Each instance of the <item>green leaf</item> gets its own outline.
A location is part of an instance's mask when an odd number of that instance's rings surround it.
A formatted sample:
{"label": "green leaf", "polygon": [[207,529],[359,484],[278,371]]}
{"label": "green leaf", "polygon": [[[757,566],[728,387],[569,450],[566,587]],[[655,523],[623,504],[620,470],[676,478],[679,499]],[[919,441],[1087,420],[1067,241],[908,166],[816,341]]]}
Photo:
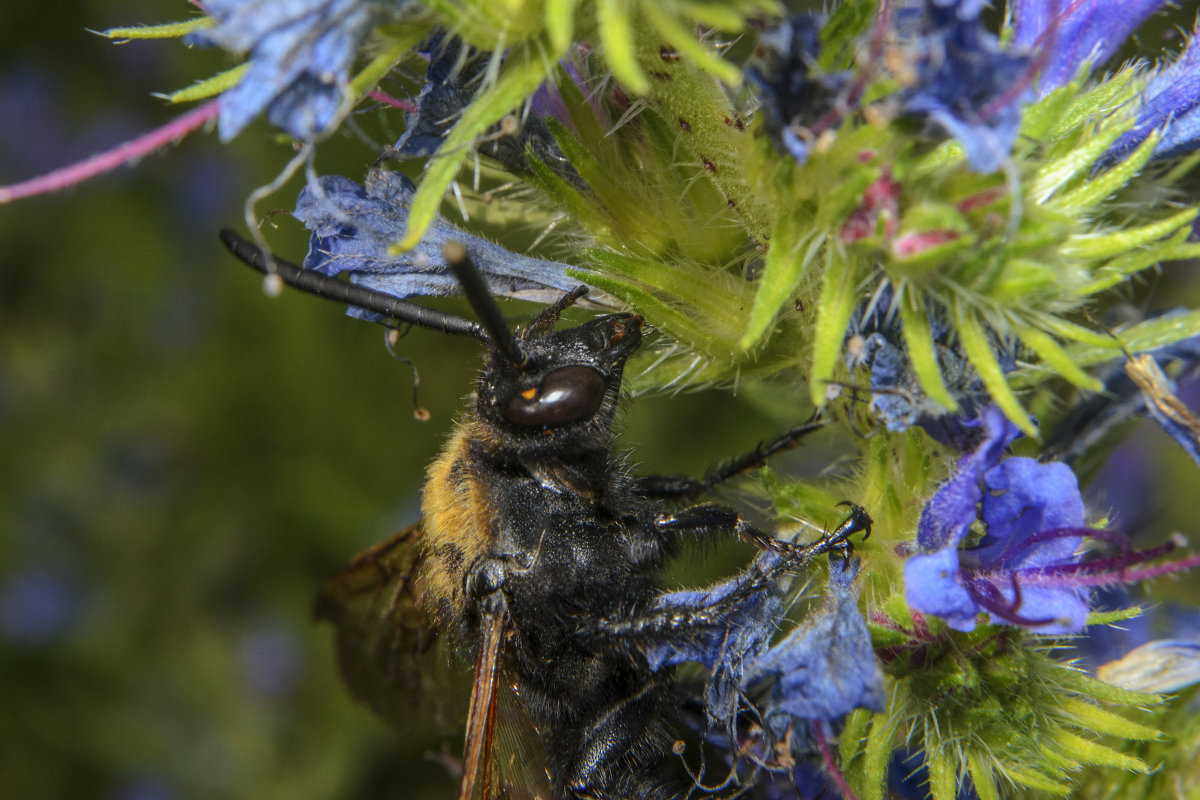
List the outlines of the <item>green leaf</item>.
{"label": "green leaf", "polygon": [[1131,354],[1136,354],[1167,345],[1200,334],[1200,311],[1189,311],[1183,313],[1160,316],[1137,324],[1118,332],[1119,339],[1109,336],[1101,338],[1099,342],[1090,341],[1068,346],[1066,350],[1074,362],[1082,368],[1112,360],[1119,355],[1122,347]]}
{"label": "green leaf", "polygon": [[1075,236],[1062,246],[1062,253],[1068,257],[1086,259],[1101,259],[1114,257],[1133,249],[1155,242],[1173,233],[1180,228],[1191,223],[1199,211],[1195,208],[1189,208],[1166,218],[1149,223],[1140,227],[1093,235]]}
{"label": "green leaf", "polygon": [[[1048,162],[1035,173],[1030,190],[1030,195],[1039,203],[1047,202],[1070,181],[1092,166],[1095,162],[1125,131],[1129,126],[1113,125],[1102,128],[1084,144],[1070,149],[1066,155]],[[1067,201],[1063,199],[1062,204],[1067,206]]]}
{"label": "green leaf", "polygon": [[948,411],[955,411],[958,407],[957,402],[946,386],[936,354],[928,311],[919,293],[902,283],[896,290],[899,297],[899,307],[906,348],[912,368],[921,386],[929,397]]}
{"label": "green leaf", "polygon": [[99,33],[107,38],[124,41],[142,39],[179,38],[195,31],[212,27],[214,21],[211,17],[205,16],[185,21],[155,25],[145,25],[111,28]]}
{"label": "green leaf", "polygon": [[742,80],[742,72],[740,68],[712,53],[696,37],[694,31],[689,31],[680,24],[678,20],[667,13],[655,2],[648,2],[641,5],[642,12],[650,23],[667,42],[685,57],[689,58],[701,69],[715,76],[727,85],[735,87],[740,85]]}
{"label": "green leaf", "polygon": [[551,45],[556,53],[565,53],[571,44],[574,27],[574,15],[578,0],[544,0],[544,11],[546,20],[547,34]]}
{"label": "green leaf", "polygon": [[[1070,210],[1091,208],[1129,183],[1150,158],[1162,135],[1160,131],[1155,131],[1126,159],[1097,176],[1091,176],[1072,191],[1063,195],[1053,203],[1058,207]],[[1107,131],[1108,136],[1112,131]]]}
{"label": "green leaf", "polygon": [[947,746],[934,746],[927,742],[926,766],[929,774],[929,789],[933,800],[954,800],[957,796],[957,760],[952,757]]}
{"label": "green leaf", "polygon": [[953,311],[954,323],[965,353],[996,403],[1010,420],[1035,441],[1039,436],[1037,428],[1007,382],[982,325],[973,308],[960,298],[955,301]]}
{"label": "green leaf", "polygon": [[356,98],[361,98],[374,89],[399,61],[423,39],[428,35],[428,27],[411,24],[399,29],[399,33],[394,37],[389,38],[386,48],[375,56],[350,82],[350,88]]}
{"label": "green leaf", "polygon": [[802,275],[813,261],[824,242],[815,232],[808,232],[806,237],[797,240],[796,235],[803,229],[792,221],[788,214],[780,214],[776,220],[764,268],[740,345],[743,350],[749,350],[762,339],[773,319],[795,290]]}
{"label": "green leaf", "polygon": [[1041,358],[1045,366],[1078,387],[1091,391],[1100,391],[1103,387],[1101,381],[1083,371],[1054,339],[1043,331],[1029,326],[1016,327],[1016,332],[1021,341]]}
{"label": "green leaf", "polygon": [[1098,700],[1129,706],[1146,706],[1158,704],[1163,700],[1159,695],[1129,690],[1092,678],[1081,671],[1066,665],[1055,670],[1055,680],[1065,688],[1070,688],[1085,696]]}
{"label": "green leaf", "polygon": [[819,408],[825,404],[827,386],[841,357],[843,340],[858,297],[858,285],[857,264],[849,259],[835,247],[827,247],[826,251],[828,255],[821,293],[817,308],[817,319],[813,339],[813,357],[811,373],[809,377],[812,402]]}
{"label": "green leaf", "polygon": [[1095,280],[1075,290],[1076,296],[1083,298],[1123,283],[1137,273],[1166,261],[1181,260],[1200,257],[1200,243],[1193,243],[1188,241],[1192,231],[1190,226],[1184,225],[1168,239],[1158,242],[1152,247],[1132,250],[1121,254],[1106,263],[1095,271]]}
{"label": "green leaf", "polygon": [[863,795],[864,800],[881,800],[886,783],[888,766],[893,748],[893,722],[887,714],[875,714],[872,718],[871,728],[868,734],[865,755]]}
{"label": "green leaf", "polygon": [[1078,698],[1069,696],[1061,699],[1059,711],[1069,716],[1079,728],[1097,733],[1110,735],[1124,739],[1138,741],[1153,741],[1163,739],[1163,734],[1159,731],[1132,721],[1098,705]]}
{"label": "green leaf", "polygon": [[643,95],[650,91],[649,79],[639,64],[635,54],[634,34],[629,0],[597,0],[597,19],[606,62],[612,71],[615,78],[634,94]]}
{"label": "green leaf", "polygon": [[872,717],[872,713],[866,709],[860,708],[854,711],[847,717],[846,722],[840,737],[839,748],[840,763],[844,766],[850,764],[859,753],[864,745]]}
{"label": "green leaf", "polygon": [[968,755],[968,769],[980,800],[999,800],[999,794],[994,774],[979,752],[975,750],[971,750]]}
{"label": "green leaf", "polygon": [[186,88],[167,95],[165,99],[170,103],[174,104],[199,100],[215,96],[236,85],[251,66],[250,61],[242,64],[201,81],[197,82]]}
{"label": "green leaf", "polygon": [[1053,732],[1052,737],[1056,745],[1066,754],[1078,762],[1127,770],[1147,774],[1152,768],[1140,758],[1122,753],[1107,746],[1064,730],[1058,729]]}
{"label": "green leaf", "polygon": [[1074,787],[1071,783],[1056,780],[1033,768],[1009,762],[1005,765],[1004,770],[1005,775],[1015,782],[1029,788],[1046,792],[1053,795],[1064,796],[1070,795]]}

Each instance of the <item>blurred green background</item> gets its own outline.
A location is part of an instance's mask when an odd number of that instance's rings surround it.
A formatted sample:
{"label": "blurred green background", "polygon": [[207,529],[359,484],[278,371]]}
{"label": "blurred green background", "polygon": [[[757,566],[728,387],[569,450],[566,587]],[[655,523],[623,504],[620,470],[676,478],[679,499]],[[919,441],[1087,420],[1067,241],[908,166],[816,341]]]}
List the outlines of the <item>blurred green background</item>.
{"label": "blurred green background", "polygon": [[[312,600],[320,584],[355,553],[418,519],[420,477],[452,422],[478,362],[478,345],[415,330],[398,347],[422,370],[421,402],[434,416],[427,424],[413,420],[410,372],[384,350],[380,328],[345,318],[336,305],[292,295],[269,301],[255,276],[221,250],[215,234],[222,225],[240,225],[243,197],[274,176],[290,154],[260,121],[229,147],[200,132],[169,151],[64,193],[0,207],[0,797],[153,800],[181,798],[296,798],[449,797],[455,782],[425,753],[459,745],[453,734],[404,742],[349,699],[336,674],[328,631],[311,621]],[[0,184],[18,181],[114,145],[177,115],[149,93],[173,91],[229,65],[224,55],[165,42],[114,44],[85,30],[185,18],[187,3],[61,1],[50,7],[18,2],[0,5]],[[715,392],[639,399],[630,408],[622,440],[645,471],[695,472],[806,416],[799,404]],[[377,154],[360,140],[345,135],[321,148],[318,170],[360,179]],[[307,242],[299,224],[279,214],[281,252],[299,259]],[[1169,496],[1172,478],[1145,467],[1128,491]],[[825,464],[833,451],[827,436],[794,460]],[[258,208],[291,207],[297,183]]]}

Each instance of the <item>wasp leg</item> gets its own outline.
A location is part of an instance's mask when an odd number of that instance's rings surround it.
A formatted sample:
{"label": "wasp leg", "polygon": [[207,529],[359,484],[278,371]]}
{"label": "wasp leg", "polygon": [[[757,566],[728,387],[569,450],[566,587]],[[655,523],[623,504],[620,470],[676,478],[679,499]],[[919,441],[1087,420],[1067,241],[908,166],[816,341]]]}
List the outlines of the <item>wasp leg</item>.
{"label": "wasp leg", "polygon": [[760,443],[752,450],[739,456],[720,463],[709,469],[703,478],[693,478],[686,476],[652,475],[638,479],[636,489],[644,497],[663,500],[680,499],[694,499],[718,485],[732,478],[762,466],[768,458],[780,452],[797,446],[804,437],[825,425],[825,421],[814,421],[795,427],[773,439]]}
{"label": "wasp leg", "polygon": [[760,549],[776,551],[785,543],[754,527],[731,508],[712,503],[703,503],[675,511],[658,514],[653,521],[654,530],[663,537],[673,538],[686,534],[698,537],[714,534],[732,534],[743,541],[753,544]]}
{"label": "wasp leg", "polygon": [[[850,514],[842,523],[811,544],[803,545],[768,538],[770,551],[779,557],[772,560],[759,559],[746,571],[736,589],[705,604],[692,606],[653,608],[621,618],[604,618],[597,621],[595,633],[603,637],[638,638],[658,638],[685,635],[702,628],[726,627],[732,614],[759,593],[768,590],[785,574],[799,570],[822,554],[838,552],[848,559],[850,550],[850,536],[863,531],[869,536],[873,522],[863,508],[850,503]],[[699,509],[721,510],[719,506],[705,506],[687,508],[684,513]]]}

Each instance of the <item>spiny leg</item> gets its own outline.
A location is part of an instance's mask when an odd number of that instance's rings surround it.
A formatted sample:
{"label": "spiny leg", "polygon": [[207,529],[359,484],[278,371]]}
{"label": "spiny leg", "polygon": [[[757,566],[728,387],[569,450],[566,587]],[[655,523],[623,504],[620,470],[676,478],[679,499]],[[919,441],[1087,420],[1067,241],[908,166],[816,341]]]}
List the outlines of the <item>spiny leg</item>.
{"label": "spiny leg", "polygon": [[698,629],[728,626],[733,614],[756,595],[769,589],[783,575],[803,568],[820,555],[836,551],[849,555],[850,537],[860,532],[870,535],[873,520],[862,507],[847,502],[851,512],[843,522],[813,543],[802,545],[771,538],[755,530],[730,510],[710,504],[691,507],[676,515],[662,515],[662,523],[677,532],[686,530],[685,524],[691,515],[700,518],[706,513],[711,513],[714,520],[721,511],[730,515],[750,533],[743,537],[750,541],[763,540],[767,551],[773,554],[775,558],[757,559],[745,573],[739,585],[731,591],[707,603],[690,606],[652,608],[630,616],[599,619],[592,632],[601,636],[627,638],[658,638],[685,635]]}
{"label": "spiny leg", "polygon": [[825,420],[809,422],[791,429],[773,439],[759,443],[753,450],[718,464],[709,470],[703,478],[693,478],[686,476],[654,475],[639,478],[636,489],[642,496],[653,499],[694,499],[727,480],[762,466],[770,456],[797,446],[804,437],[825,425]]}

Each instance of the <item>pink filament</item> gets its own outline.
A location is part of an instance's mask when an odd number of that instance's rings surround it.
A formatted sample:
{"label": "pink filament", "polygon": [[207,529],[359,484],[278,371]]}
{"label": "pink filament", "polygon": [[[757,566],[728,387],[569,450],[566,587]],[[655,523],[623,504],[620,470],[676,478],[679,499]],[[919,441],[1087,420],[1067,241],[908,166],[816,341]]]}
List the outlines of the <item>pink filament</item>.
{"label": "pink filament", "polygon": [[137,160],[144,155],[183,137],[216,116],[220,109],[220,100],[213,100],[148,133],[79,162],[18,183],[0,187],[0,204],[23,198],[61,190]]}

